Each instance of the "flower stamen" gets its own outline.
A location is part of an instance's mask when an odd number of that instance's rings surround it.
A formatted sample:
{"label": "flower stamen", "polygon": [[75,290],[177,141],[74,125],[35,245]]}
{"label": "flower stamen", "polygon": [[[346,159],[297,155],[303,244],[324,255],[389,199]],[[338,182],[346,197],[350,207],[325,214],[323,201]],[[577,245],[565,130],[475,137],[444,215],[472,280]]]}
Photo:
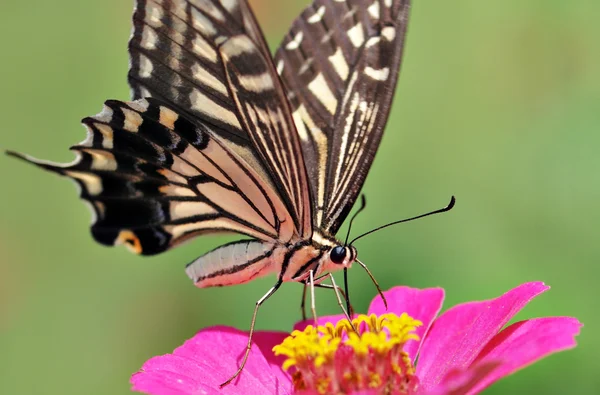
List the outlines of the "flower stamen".
{"label": "flower stamen", "polygon": [[360,315],[350,322],[345,319],[339,321],[335,326],[330,323],[316,327],[309,325],[302,331],[296,330],[281,343],[273,348],[276,355],[283,355],[287,357],[282,367],[286,370],[293,370],[293,383],[295,390],[313,390],[320,394],[341,393],[370,389],[375,389],[382,393],[406,394],[418,385],[413,364],[409,355],[402,349],[407,341],[420,339],[414,332],[422,323],[404,313],[400,316],[390,313],[379,316],[373,315]]}

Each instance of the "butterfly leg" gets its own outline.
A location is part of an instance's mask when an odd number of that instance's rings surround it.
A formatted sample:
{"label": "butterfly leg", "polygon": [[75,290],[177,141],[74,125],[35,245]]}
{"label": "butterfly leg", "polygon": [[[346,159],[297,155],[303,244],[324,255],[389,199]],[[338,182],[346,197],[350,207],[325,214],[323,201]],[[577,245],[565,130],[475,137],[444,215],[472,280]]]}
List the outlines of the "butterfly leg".
{"label": "butterfly leg", "polygon": [[327,274],[330,278],[332,283],[332,287],[334,291],[339,305],[350,325],[354,331],[354,332],[358,333],[357,329],[352,322],[352,319],[349,314],[345,307],[340,294],[341,289],[337,286],[334,278],[332,273]]}
{"label": "butterfly leg", "polygon": [[316,310],[315,290],[315,285],[314,274],[313,270],[309,270],[309,278],[311,294],[311,311],[313,316],[315,328],[318,324]]}
{"label": "butterfly leg", "polygon": [[[303,321],[307,320],[306,309],[306,294],[307,288],[310,284],[310,277],[303,282],[303,290],[301,298],[301,303],[300,307]],[[319,283],[328,275],[326,274],[320,276],[313,280],[313,287],[326,288],[330,289],[331,287],[329,285],[321,284]]]}
{"label": "butterfly leg", "polygon": [[[303,283],[303,290],[301,298],[301,303],[300,307],[303,321],[307,320],[306,309],[306,299],[307,287],[312,283],[312,288],[311,292],[314,294],[314,287],[329,288],[328,286],[324,286],[319,282],[328,275],[322,275],[314,280],[312,276],[314,272],[311,270],[309,273],[309,277]],[[314,295],[313,299],[314,301]]]}
{"label": "butterfly leg", "polygon": [[247,361],[251,350],[252,345],[252,341],[257,314],[260,306],[276,292],[282,284],[283,280],[279,278],[275,285],[261,298],[257,301],[255,307],[251,322],[247,346],[240,366],[233,376],[232,376],[226,381],[220,385],[221,388],[227,385],[233,381],[242,372]]}
{"label": "butterfly leg", "polygon": [[[302,314],[302,319],[304,322],[307,318],[306,309],[306,299],[307,289],[309,285],[309,281],[308,278],[306,282],[302,283],[303,287],[303,292],[302,292],[300,309]],[[347,306],[347,310],[350,316],[354,316],[354,311],[353,307],[350,302],[346,292],[338,286],[337,289],[341,295],[341,296],[346,302]],[[314,287],[317,288],[328,289],[335,290],[334,286],[329,284],[323,284],[318,282],[322,279],[329,276],[329,274],[321,276],[314,280]]]}

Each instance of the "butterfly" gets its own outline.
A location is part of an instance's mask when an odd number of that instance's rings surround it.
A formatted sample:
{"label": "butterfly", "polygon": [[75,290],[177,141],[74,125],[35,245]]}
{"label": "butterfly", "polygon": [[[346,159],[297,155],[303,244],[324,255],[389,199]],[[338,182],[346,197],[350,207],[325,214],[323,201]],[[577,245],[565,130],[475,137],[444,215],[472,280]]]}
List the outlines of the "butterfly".
{"label": "butterfly", "polygon": [[75,180],[81,188],[81,198],[90,204],[95,216],[90,230],[96,241],[107,246],[124,245],[137,254],[150,255],[161,253],[193,237],[214,232],[234,232],[251,237],[213,249],[187,265],[186,272],[198,288],[239,284],[274,272],[278,279],[273,287],[256,303],[247,351],[235,378],[246,362],[258,307],[285,282],[318,283],[333,271],[350,268],[357,259],[356,247],[335,237],[358,197],[378,147],[389,114],[398,76],[410,6],[409,0],[316,0],[295,19],[273,59],[260,28],[246,0],[136,0],[132,35],[129,42],[130,68],[128,76],[133,101],[108,100],[100,114],[81,120],[88,132],[85,140],[71,148],[77,156],[73,163],[59,164],[12,152],[8,153]]}

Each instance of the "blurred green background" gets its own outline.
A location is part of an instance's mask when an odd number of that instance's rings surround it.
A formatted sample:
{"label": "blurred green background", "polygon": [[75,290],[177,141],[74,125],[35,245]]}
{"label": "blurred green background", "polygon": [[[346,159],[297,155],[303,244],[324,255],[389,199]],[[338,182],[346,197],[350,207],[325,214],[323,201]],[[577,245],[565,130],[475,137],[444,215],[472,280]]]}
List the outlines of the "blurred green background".
{"label": "blurred green background", "polygon": [[[370,206],[354,225],[357,234],[390,220],[418,214],[445,205],[453,193],[458,199],[453,212],[385,230],[357,244],[361,255],[385,289],[401,283],[417,287],[443,286],[447,291],[446,307],[465,301],[494,297],[522,282],[541,279],[554,288],[530,304],[517,318],[551,315],[575,315],[586,325],[575,350],[552,356],[494,385],[487,394],[538,392],[546,394],[599,394],[598,355],[599,258],[600,146],[600,1],[508,0],[500,2],[461,0],[449,2],[415,1],[402,71],[387,131],[365,187]],[[95,244],[88,233],[90,215],[69,182],[4,156],[0,158],[0,394],[126,394],[129,378],[149,357],[169,352],[204,326],[222,324],[248,329],[254,302],[274,283],[272,277],[236,287],[199,290],[192,285],[183,271],[184,264],[227,239],[222,237],[205,237],[159,257],[143,258]],[[126,43],[130,32],[131,1],[32,0],[25,2],[0,2],[1,146],[56,160],[71,161],[68,146],[85,138],[79,118],[98,113],[105,98],[128,99]],[[300,285],[288,284],[260,310],[259,329],[289,329],[299,317]],[[253,5],[272,46],[276,45],[307,1],[254,0]],[[367,276],[358,269],[351,271],[351,290],[356,310],[364,311],[375,292]],[[317,290],[319,314],[338,313],[334,296]]]}

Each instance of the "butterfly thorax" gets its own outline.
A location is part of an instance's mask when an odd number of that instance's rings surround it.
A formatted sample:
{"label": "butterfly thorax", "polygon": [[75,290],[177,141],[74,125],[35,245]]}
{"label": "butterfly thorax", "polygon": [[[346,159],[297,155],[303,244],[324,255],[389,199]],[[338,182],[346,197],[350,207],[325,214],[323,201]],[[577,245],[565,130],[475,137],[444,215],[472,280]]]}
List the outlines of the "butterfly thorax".
{"label": "butterfly thorax", "polygon": [[296,281],[301,282],[307,280],[311,270],[315,278],[330,272],[336,271],[345,268],[350,268],[357,256],[357,250],[352,246],[344,247],[344,244],[332,237],[324,235],[319,232],[314,232],[310,240],[301,240],[292,245],[281,247],[286,250],[283,259],[274,264],[281,264],[280,271],[283,281]]}

